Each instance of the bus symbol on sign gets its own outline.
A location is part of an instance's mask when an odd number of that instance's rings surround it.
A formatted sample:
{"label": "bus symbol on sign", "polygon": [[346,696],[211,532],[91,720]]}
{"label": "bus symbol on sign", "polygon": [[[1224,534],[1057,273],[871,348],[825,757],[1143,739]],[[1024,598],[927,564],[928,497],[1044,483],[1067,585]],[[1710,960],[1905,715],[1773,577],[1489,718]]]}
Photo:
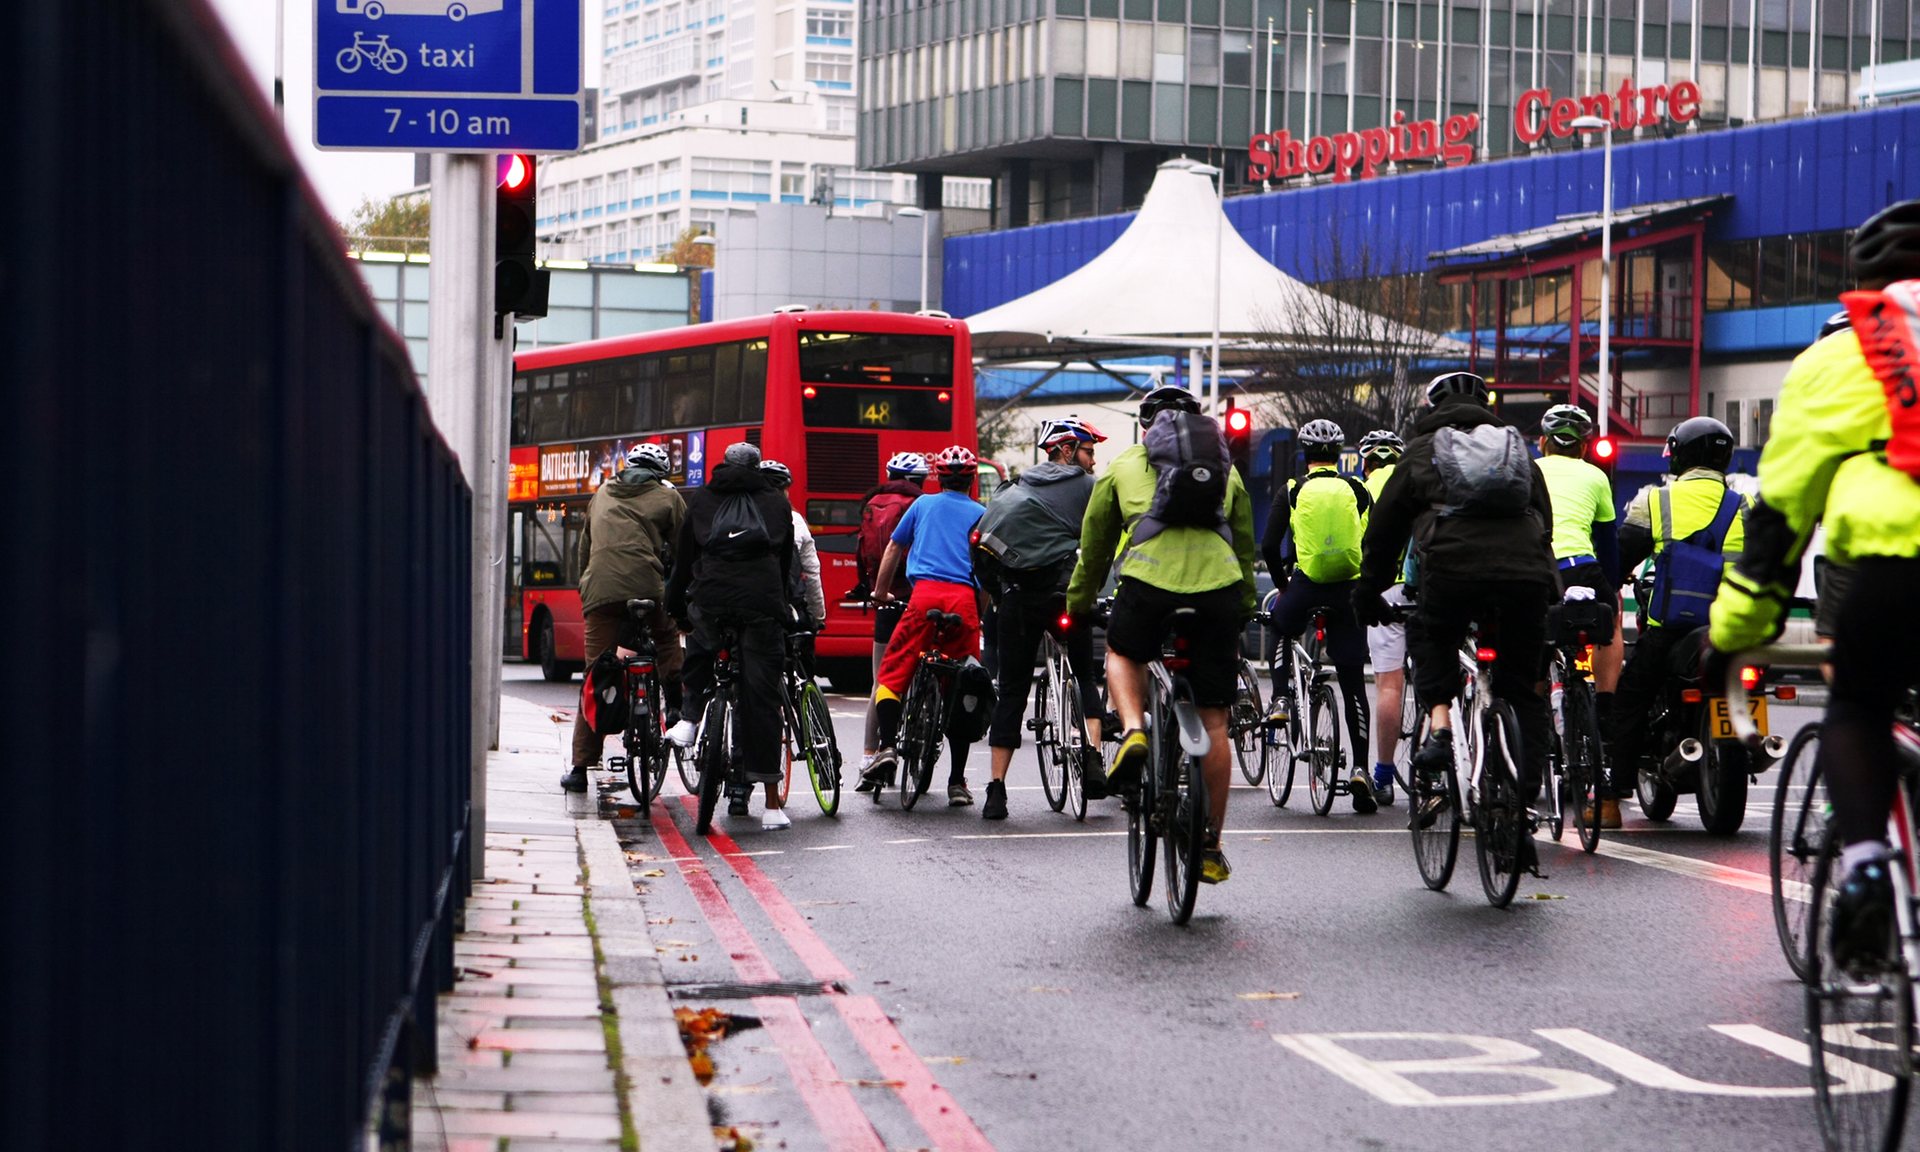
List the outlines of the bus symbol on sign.
{"label": "bus symbol on sign", "polygon": [[362,14],[369,20],[377,20],[387,15],[402,16],[441,16],[456,22],[463,20],[470,14],[497,12],[503,10],[504,0],[336,0],[336,10],[343,14]]}

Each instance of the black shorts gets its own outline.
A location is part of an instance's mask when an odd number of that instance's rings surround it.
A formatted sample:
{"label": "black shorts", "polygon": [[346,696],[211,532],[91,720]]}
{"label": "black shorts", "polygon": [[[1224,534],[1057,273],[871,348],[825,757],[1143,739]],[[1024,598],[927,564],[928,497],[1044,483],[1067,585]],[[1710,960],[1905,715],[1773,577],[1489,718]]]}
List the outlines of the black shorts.
{"label": "black shorts", "polygon": [[1852,566],[1840,564],[1823,556],[1816,559],[1815,570],[1815,635],[1831,639],[1838,635],[1840,613],[1853,581]]}
{"label": "black shorts", "polygon": [[1198,616],[1185,631],[1190,662],[1184,674],[1196,705],[1204,707],[1228,707],[1238,694],[1239,640],[1243,614],[1241,586],[1237,584],[1200,593],[1173,593],[1135,580],[1123,579],[1118,585],[1107,629],[1107,648],[1142,665],[1162,656],[1163,622],[1175,609],[1192,608]]}
{"label": "black shorts", "polygon": [[1596,599],[1612,608],[1617,621],[1619,612],[1619,601],[1618,588],[1610,585],[1603,567],[1596,560],[1558,571],[1562,592],[1571,587],[1579,586],[1592,589],[1596,595]]}

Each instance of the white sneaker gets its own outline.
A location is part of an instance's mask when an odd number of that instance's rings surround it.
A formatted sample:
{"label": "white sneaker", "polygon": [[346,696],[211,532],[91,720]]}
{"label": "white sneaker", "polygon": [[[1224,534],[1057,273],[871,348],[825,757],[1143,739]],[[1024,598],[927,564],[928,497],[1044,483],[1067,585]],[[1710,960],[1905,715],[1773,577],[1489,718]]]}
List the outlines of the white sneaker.
{"label": "white sneaker", "polygon": [[697,734],[697,727],[692,720],[683,719],[668,730],[666,739],[686,749],[694,744]]}
{"label": "white sneaker", "polygon": [[785,830],[791,826],[791,821],[782,808],[768,808],[763,813],[761,827],[763,831]]}

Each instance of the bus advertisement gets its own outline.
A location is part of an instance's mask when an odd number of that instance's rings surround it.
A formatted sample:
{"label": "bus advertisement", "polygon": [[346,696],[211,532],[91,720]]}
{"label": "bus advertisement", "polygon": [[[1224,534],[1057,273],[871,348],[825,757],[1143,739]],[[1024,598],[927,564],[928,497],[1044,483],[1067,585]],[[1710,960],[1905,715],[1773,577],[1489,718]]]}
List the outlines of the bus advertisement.
{"label": "bus advertisement", "polygon": [[745,439],[793,470],[790,502],[805,515],[818,544],[829,616],[816,644],[821,671],[842,688],[864,686],[870,670],[872,620],[865,606],[843,603],[856,582],[856,535],[864,496],[882,481],[884,460],[901,450],[931,453],[954,443],[976,447],[970,336],[964,322],[944,317],[873,312],[782,311],[776,314],[528,351],[516,356],[512,388],[505,654],[539,661],[547,678],[562,681],[580,669],[585,654],[576,548],[591,494],[618,471],[630,446],[646,440],[669,448],[675,486],[699,486],[727,446]]}

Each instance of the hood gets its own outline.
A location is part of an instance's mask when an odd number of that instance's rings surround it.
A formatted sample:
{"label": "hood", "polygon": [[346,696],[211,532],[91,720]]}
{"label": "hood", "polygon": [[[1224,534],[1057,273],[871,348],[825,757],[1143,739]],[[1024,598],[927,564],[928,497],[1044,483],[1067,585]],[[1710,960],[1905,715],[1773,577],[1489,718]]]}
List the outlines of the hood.
{"label": "hood", "polygon": [[1470,428],[1487,425],[1501,425],[1502,421],[1487,407],[1465,397],[1449,397],[1445,402],[1420,416],[1416,422],[1415,429],[1416,435],[1428,435],[1443,427]]}
{"label": "hood", "polygon": [[716,467],[707,482],[707,486],[717,491],[730,493],[741,492],[753,492],[767,489],[769,485],[767,478],[758,468],[722,463]]}
{"label": "hood", "polygon": [[613,496],[624,498],[630,498],[643,492],[649,485],[659,483],[661,476],[649,469],[625,468],[614,478],[603,485]]}
{"label": "hood", "polygon": [[928,494],[928,491],[922,482],[903,479],[889,479],[868,492],[865,499],[871,499],[874,495],[885,494],[903,495],[914,498]]}
{"label": "hood", "polygon": [[1075,465],[1069,465],[1047,461],[1025,468],[1020,474],[1018,482],[1035,486],[1045,486],[1089,475],[1083,469]]}

